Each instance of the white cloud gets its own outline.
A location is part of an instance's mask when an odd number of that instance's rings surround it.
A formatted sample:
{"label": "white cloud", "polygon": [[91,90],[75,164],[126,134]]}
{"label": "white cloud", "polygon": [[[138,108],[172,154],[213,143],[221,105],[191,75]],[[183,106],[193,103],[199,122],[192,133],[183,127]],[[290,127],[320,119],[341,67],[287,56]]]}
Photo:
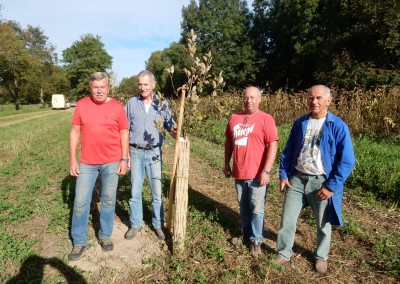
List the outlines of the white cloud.
{"label": "white cloud", "polygon": [[[3,19],[18,21],[25,28],[28,24],[42,29],[45,35],[49,38],[49,42],[55,46],[60,58],[64,49],[69,47],[83,35],[88,33],[100,36],[106,50],[113,58],[113,70],[117,76],[117,81],[135,75],[143,69],[152,52],[166,48],[174,41],[178,41],[180,37],[180,26],[182,19],[181,13],[182,7],[189,4],[191,0],[152,0],[148,1],[118,0],[111,1],[99,0],[95,1],[81,0],[60,1],[54,0],[3,0],[1,14]],[[251,4],[252,0],[247,0]]]}

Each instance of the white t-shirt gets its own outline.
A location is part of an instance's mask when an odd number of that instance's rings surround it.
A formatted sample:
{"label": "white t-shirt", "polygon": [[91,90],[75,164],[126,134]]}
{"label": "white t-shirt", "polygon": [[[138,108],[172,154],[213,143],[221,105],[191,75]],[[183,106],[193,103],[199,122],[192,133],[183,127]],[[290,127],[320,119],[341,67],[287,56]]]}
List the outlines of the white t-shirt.
{"label": "white t-shirt", "polygon": [[148,112],[150,108],[151,104],[144,104],[146,113],[148,113]]}
{"label": "white t-shirt", "polygon": [[320,149],[321,129],[325,121],[326,117],[319,119],[314,119],[310,117],[307,126],[306,132],[302,143],[302,147],[300,153],[298,157],[297,164],[295,168],[299,171],[306,174],[315,175],[320,175],[325,174],[324,168],[322,162],[321,152]]}

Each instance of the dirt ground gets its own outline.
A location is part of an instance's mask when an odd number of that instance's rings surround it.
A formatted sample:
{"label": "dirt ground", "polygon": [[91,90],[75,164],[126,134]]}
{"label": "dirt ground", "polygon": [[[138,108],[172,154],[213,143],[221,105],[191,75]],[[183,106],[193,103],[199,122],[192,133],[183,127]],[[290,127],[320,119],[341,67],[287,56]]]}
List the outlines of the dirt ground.
{"label": "dirt ground", "polygon": [[[371,209],[355,199],[350,192],[346,192],[344,202],[344,211],[346,215],[351,217],[365,236],[360,238],[357,234],[348,234],[342,229],[334,229],[332,236],[332,245],[329,262],[333,264],[328,267],[328,274],[324,277],[317,277],[313,271],[312,253],[315,243],[315,234],[309,221],[312,218],[310,212],[304,211],[299,219],[294,254],[291,268],[309,282],[318,281],[318,283],[400,283],[400,279],[390,275],[381,269],[374,251],[374,239],[378,236],[388,236],[400,230],[400,215],[397,207],[388,208],[380,207]],[[90,242],[81,259],[68,263],[69,268],[76,267],[83,271],[102,273],[106,269],[114,270],[119,275],[142,268],[147,265],[144,260],[150,258],[165,258],[171,255],[170,243],[158,240],[149,226],[145,224],[139,234],[132,240],[125,240],[124,235],[128,228],[128,220],[120,219],[117,213],[112,238],[114,245],[114,250],[110,252],[103,252],[95,237],[95,229],[90,226],[89,231]],[[232,179],[227,179],[223,177],[222,169],[213,168],[203,161],[201,157],[191,154],[189,184],[192,191],[209,199],[212,203],[221,213],[234,219],[239,223],[239,211]],[[48,221],[39,216],[20,230],[30,230],[32,236],[44,234],[43,238],[41,257],[48,259],[68,255],[72,248],[60,243],[59,237],[51,233],[42,232]],[[271,201],[268,193],[267,198],[265,221],[265,238],[262,248],[264,256],[275,255],[276,237],[279,226],[281,211],[281,195]],[[173,165],[174,145],[164,145],[163,150],[164,164]],[[398,250],[398,244],[386,244],[391,249]],[[282,278],[278,283],[288,283],[290,278]],[[56,273],[51,268],[47,267],[45,273]],[[22,116],[14,122],[20,122],[27,117]],[[345,228],[352,229],[351,224],[346,224]],[[232,253],[230,257],[234,258],[236,254]],[[120,283],[117,277],[114,283]]]}
{"label": "dirt ground", "polygon": [[[312,215],[307,211],[303,212],[299,221],[291,268],[299,272],[309,281],[315,280],[321,283],[378,283],[384,281],[388,283],[398,283],[399,279],[380,272],[379,263],[377,263],[372,251],[374,237],[379,234],[388,235],[400,229],[400,217],[397,209],[389,210],[382,209],[366,210],[363,204],[352,200],[351,194],[344,200],[344,211],[357,221],[358,225],[366,234],[365,239],[344,233],[342,229],[334,229],[332,235],[332,245],[329,262],[336,264],[329,266],[328,273],[324,278],[316,275],[313,269],[312,253],[315,243],[315,233],[308,221]],[[165,242],[157,240],[153,231],[146,225],[134,240],[127,241],[123,238],[127,228],[126,222],[116,217],[114,231],[112,238],[115,245],[114,251],[105,253],[101,251],[100,245],[93,243],[85,253],[84,257],[77,261],[68,263],[85,271],[99,271],[106,266],[119,271],[124,271],[143,267],[143,260],[150,257],[162,258],[170,256],[170,250]],[[222,172],[208,166],[198,157],[192,154],[190,158],[190,171],[189,184],[192,189],[218,204],[218,209],[223,213],[230,214],[234,211],[237,219],[239,210],[233,185],[233,180],[223,178]],[[265,223],[266,223],[264,244],[262,247],[264,256],[275,255],[276,237],[279,226],[281,209],[278,202],[269,202],[267,197]],[[164,148],[164,162],[172,165],[174,147],[167,144]],[[280,284],[286,281],[281,279]]]}

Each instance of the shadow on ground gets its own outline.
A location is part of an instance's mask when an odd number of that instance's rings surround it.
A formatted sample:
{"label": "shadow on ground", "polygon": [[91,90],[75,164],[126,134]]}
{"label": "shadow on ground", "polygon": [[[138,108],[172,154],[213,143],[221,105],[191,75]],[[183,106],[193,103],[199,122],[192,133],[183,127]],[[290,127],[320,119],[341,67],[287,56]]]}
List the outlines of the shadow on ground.
{"label": "shadow on ground", "polygon": [[44,258],[40,256],[36,255],[32,255],[27,258],[23,263],[17,275],[11,278],[5,282],[6,284],[37,283],[43,283],[44,270],[45,266],[51,267],[57,270],[57,271],[64,279],[62,282],[74,284],[82,284],[87,283],[83,276],[70,267],[58,258]]}

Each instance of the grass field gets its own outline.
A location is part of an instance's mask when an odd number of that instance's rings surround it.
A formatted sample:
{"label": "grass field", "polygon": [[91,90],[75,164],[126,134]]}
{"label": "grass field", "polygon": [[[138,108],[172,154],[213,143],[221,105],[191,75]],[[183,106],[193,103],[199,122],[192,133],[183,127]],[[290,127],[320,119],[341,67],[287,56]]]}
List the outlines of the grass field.
{"label": "grass field", "polygon": [[[189,208],[185,252],[182,256],[172,255],[166,259],[150,258],[143,263],[143,268],[122,272],[103,269],[98,273],[86,272],[70,266],[66,260],[72,246],[69,236],[70,218],[75,181],[68,175],[68,137],[72,111],[58,111],[54,114],[17,122],[17,117],[11,114],[2,118],[16,123],[0,128],[0,183],[2,187],[0,195],[0,283],[223,283],[398,283],[400,279],[400,217],[397,204],[384,199],[385,194],[377,195],[364,191],[356,179],[351,183],[354,187],[347,187],[344,208],[345,228],[335,228],[328,276],[318,277],[312,270],[312,250],[314,243],[314,226],[309,209],[304,211],[299,222],[295,249],[294,266],[290,269],[283,269],[274,265],[276,233],[279,227],[282,198],[277,188],[277,177],[275,172],[267,200],[265,238],[262,256],[255,259],[249,254],[246,246],[233,246],[228,240],[239,232],[238,208],[232,182],[222,176],[223,150],[219,141],[210,142],[207,137],[193,137],[189,184]],[[396,169],[396,164],[384,163],[378,156],[386,157],[391,153],[394,158],[399,151],[398,145],[394,145],[356,139],[355,144],[361,160],[370,163],[378,170],[389,165]],[[171,149],[165,149],[165,195],[166,197],[173,154]],[[283,144],[288,131],[288,127],[279,129]],[[360,165],[356,175],[366,175],[370,172]],[[127,206],[128,192],[124,192],[121,202],[122,206]],[[145,206],[150,207],[150,195],[145,195]],[[126,179],[122,185],[128,186]]]}

